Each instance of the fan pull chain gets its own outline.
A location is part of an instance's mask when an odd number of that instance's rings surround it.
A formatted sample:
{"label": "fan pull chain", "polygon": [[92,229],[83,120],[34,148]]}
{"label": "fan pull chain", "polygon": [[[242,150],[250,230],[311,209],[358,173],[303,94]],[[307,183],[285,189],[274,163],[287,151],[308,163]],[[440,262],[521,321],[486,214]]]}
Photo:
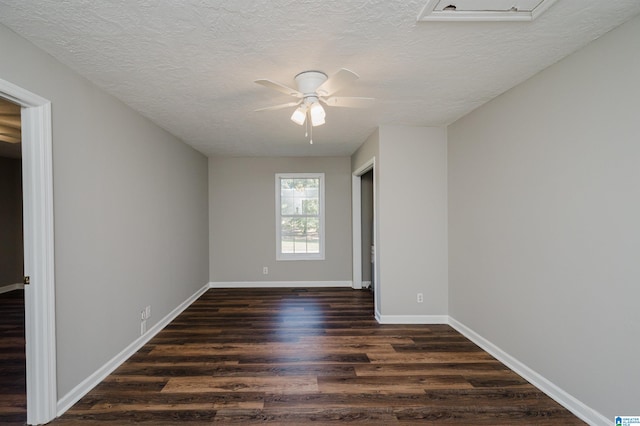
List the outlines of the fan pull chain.
{"label": "fan pull chain", "polygon": [[307,116],[305,122],[305,138],[309,137],[310,144],[312,145],[313,143],[312,136],[313,130],[313,126],[309,124],[311,120],[310,114],[308,110],[306,111]]}

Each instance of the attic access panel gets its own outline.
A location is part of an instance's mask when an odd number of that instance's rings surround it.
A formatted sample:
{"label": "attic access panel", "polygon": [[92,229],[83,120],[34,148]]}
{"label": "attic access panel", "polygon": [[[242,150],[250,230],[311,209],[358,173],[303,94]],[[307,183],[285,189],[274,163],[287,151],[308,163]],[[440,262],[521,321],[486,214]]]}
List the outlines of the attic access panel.
{"label": "attic access panel", "polygon": [[557,0],[429,0],[418,16],[417,21],[531,21],[535,19],[553,4]]}

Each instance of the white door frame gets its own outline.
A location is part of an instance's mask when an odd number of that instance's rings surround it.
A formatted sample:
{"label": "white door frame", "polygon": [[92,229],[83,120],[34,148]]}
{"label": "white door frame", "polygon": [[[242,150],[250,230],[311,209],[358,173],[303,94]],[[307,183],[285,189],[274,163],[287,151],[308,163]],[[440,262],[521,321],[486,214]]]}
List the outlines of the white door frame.
{"label": "white door frame", "polygon": [[0,96],[21,105],[22,133],[23,220],[24,225],[24,274],[30,277],[30,284],[25,286],[26,385],[27,391],[27,424],[47,423],[56,417],[57,390],[56,383],[55,312],[53,198],[51,106],[49,101],[0,78]]}
{"label": "white door frame", "polygon": [[378,256],[377,227],[376,188],[375,169],[375,157],[373,157],[352,173],[352,254],[353,262],[352,271],[353,289],[362,289],[362,235],[361,228],[362,224],[361,199],[361,176],[371,170],[374,170],[373,183],[373,232],[372,239],[375,250],[375,259],[372,279],[374,287],[374,296],[376,310],[378,305],[379,290],[378,267]]}

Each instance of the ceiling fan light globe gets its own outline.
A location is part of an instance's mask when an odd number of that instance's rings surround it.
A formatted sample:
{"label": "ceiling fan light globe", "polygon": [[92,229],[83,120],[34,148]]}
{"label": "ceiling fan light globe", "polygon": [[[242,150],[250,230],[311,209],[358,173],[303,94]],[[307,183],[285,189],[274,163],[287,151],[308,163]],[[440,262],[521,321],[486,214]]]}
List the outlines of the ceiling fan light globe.
{"label": "ceiling fan light globe", "polygon": [[325,124],[325,118],[323,117],[319,117],[321,118],[312,119],[312,126],[316,127],[321,125]]}
{"label": "ceiling fan light globe", "polygon": [[311,118],[312,126],[317,126],[325,124],[326,113],[324,109],[319,102],[315,102],[310,108],[310,114]]}
{"label": "ceiling fan light globe", "polygon": [[293,113],[291,117],[291,120],[295,123],[302,126],[304,123],[306,119],[306,110],[302,107],[298,107]]}

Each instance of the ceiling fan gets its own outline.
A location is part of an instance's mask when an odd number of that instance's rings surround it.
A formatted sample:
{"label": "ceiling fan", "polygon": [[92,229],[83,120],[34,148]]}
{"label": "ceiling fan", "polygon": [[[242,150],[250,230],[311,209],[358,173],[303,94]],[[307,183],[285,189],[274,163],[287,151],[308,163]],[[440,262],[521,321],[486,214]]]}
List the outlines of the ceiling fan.
{"label": "ceiling fan", "polygon": [[298,100],[283,104],[258,109],[255,111],[266,111],[275,110],[297,106],[291,117],[292,121],[300,125],[310,122],[312,127],[324,124],[326,114],[322,104],[333,107],[345,107],[356,108],[369,106],[374,102],[374,98],[358,97],[335,97],[334,94],[359,78],[358,74],[343,68],[330,77],[322,71],[303,71],[295,76],[297,90],[275,81],[264,79],[256,80],[255,83],[259,84],[297,98]]}

